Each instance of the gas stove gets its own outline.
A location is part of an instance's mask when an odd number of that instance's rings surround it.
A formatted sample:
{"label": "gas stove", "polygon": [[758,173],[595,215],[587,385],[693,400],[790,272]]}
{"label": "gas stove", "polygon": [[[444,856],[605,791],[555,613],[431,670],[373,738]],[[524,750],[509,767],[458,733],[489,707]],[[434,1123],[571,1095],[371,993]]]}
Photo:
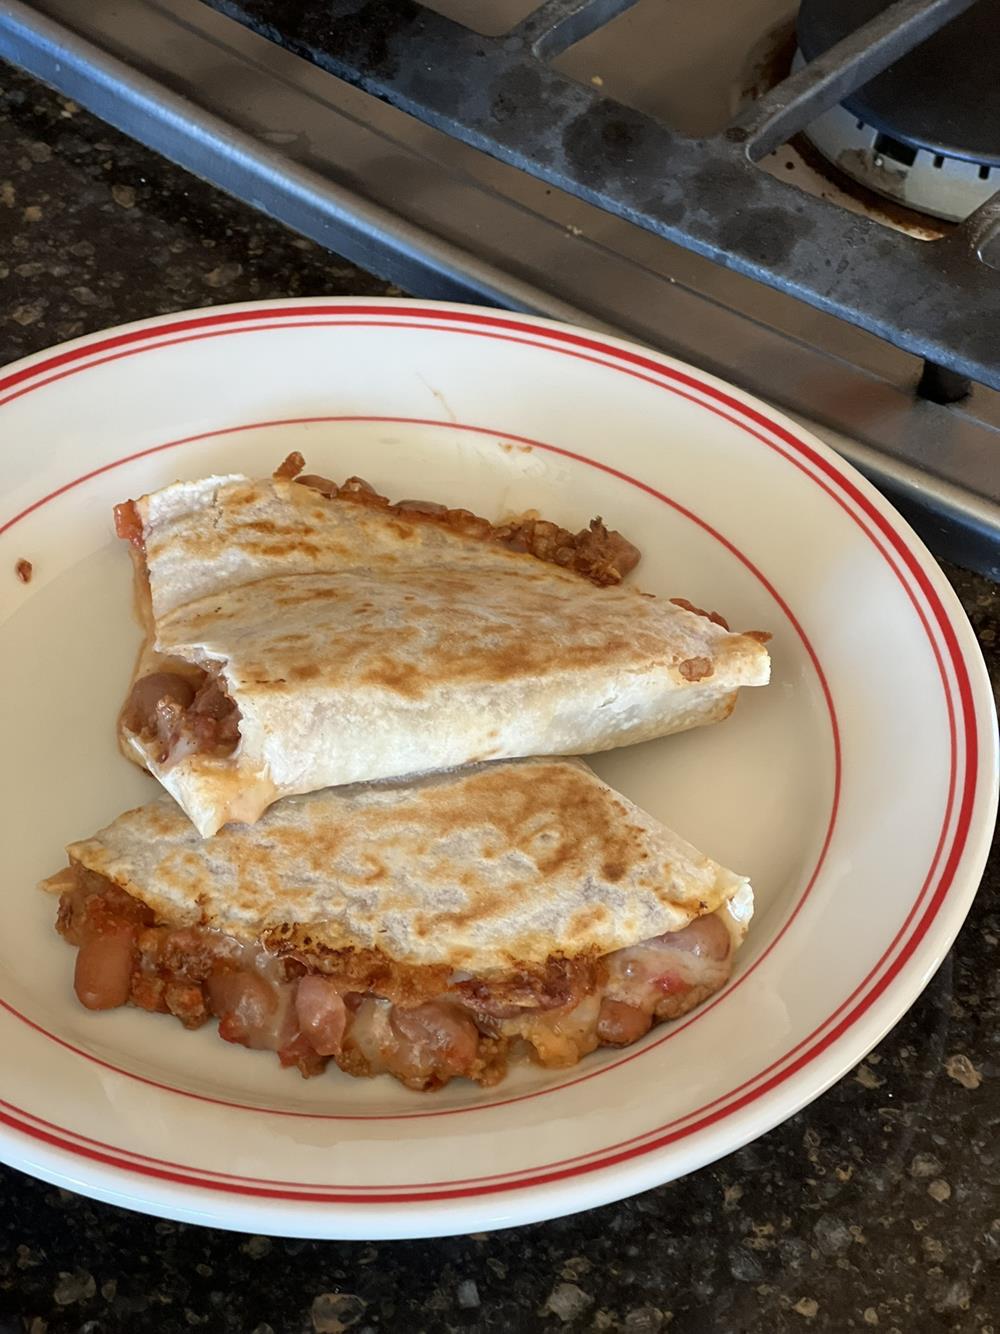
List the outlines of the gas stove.
{"label": "gas stove", "polygon": [[1000,577],[1000,93],[991,74],[1000,60],[1000,0],[740,0],[377,0],[0,0],[0,53],[187,168],[419,296],[480,301],[562,318],[643,340],[756,393],[804,422],[873,478],[939,553]]}

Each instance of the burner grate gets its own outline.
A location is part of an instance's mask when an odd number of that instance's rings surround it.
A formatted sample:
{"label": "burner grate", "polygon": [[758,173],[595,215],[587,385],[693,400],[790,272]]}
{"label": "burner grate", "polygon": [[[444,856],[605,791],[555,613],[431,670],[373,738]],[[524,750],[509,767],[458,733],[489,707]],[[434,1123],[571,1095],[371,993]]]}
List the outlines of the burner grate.
{"label": "burner grate", "polygon": [[548,0],[505,35],[488,38],[412,0],[307,0],[286,10],[272,0],[204,0],[207,4],[369,93],[466,143],[671,241],[781,290],[960,375],[1000,389],[1000,279],[983,251],[984,238],[1000,227],[1000,195],[991,197],[948,237],[932,244],[885,232],[876,222],[845,212],[760,171],[756,163],[964,11],[973,0],[900,0],[759,99],[747,112],[717,135],[692,140],[554,70],[551,61],[632,6],[635,0]]}

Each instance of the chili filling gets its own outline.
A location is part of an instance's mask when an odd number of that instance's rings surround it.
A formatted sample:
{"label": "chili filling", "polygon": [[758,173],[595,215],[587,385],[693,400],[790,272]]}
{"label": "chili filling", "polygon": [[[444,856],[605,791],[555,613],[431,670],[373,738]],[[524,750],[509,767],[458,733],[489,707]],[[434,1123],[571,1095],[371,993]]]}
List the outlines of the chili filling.
{"label": "chili filling", "polygon": [[625,1046],[643,1036],[656,1021],[679,1016],[721,987],[729,975],[733,952],[730,934],[718,914],[697,918],[685,928],[599,957],[571,960],[554,955],[542,968],[499,976],[473,977],[433,966],[401,968],[384,959],[377,968],[351,950],[341,954],[248,944],[208,927],[172,927],[159,922],[151,910],[105,878],[76,864],[49,881],[49,888],[62,891],[56,928],[77,950],[75,992],[83,1005],[96,1011],[129,1004],[154,1012],[170,1013],[191,1029],[215,1019],[222,1039],[249,1047],[276,1051],[283,1065],[296,1067],[305,1077],[321,1073],[331,1060],[349,1074],[366,1077],[386,1072],[414,1090],[434,1089],[461,1075],[487,1086],[502,1080],[509,1055],[520,1046],[546,1067],[569,1067],[600,1045]]}
{"label": "chili filling", "polygon": [[229,697],[220,676],[191,667],[184,672],[156,671],[140,678],[134,684],[122,712],[122,725],[142,741],[151,758],[160,764],[174,763],[194,753],[223,757],[232,754],[240,740],[240,714],[237,704]]}

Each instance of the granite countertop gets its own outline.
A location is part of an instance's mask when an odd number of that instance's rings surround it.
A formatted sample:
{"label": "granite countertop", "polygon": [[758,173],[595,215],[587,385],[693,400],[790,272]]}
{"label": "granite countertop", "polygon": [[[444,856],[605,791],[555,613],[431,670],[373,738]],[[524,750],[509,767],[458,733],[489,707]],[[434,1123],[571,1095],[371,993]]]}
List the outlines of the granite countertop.
{"label": "granite countertop", "polygon": [[[413,1243],[319,1243],[234,1234],[150,1219],[98,1204],[0,1167],[0,1333],[227,1330],[250,1334],[372,1334],[376,1331],[594,1330],[633,1334],[877,1330],[887,1334],[936,1331],[1000,1334],[1000,858],[995,849],[983,888],[952,952],[916,1005],[864,1063],[810,1107],[760,1140],[710,1168],[622,1204],[510,1232]],[[298,294],[382,293],[394,290],[178,171],[40,86],[0,66],[0,364],[89,330],[163,312],[220,302]],[[996,682],[1000,676],[1000,597],[994,584],[951,567],[948,572],[979,634]]]}

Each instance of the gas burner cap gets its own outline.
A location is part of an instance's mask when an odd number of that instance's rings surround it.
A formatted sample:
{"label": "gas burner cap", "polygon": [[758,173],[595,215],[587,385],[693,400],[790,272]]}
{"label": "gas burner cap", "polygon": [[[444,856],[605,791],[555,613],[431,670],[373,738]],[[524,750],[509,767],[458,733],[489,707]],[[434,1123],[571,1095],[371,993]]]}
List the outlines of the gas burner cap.
{"label": "gas burner cap", "polygon": [[[990,0],[982,0],[846,99],[844,103],[814,120],[804,131],[819,151],[843,172],[864,185],[917,210],[954,221],[960,220],[1000,188],[1000,87],[996,72],[1000,65],[1000,9]],[[795,67],[817,56],[888,7],[889,0],[802,0],[798,21],[799,50]]]}

